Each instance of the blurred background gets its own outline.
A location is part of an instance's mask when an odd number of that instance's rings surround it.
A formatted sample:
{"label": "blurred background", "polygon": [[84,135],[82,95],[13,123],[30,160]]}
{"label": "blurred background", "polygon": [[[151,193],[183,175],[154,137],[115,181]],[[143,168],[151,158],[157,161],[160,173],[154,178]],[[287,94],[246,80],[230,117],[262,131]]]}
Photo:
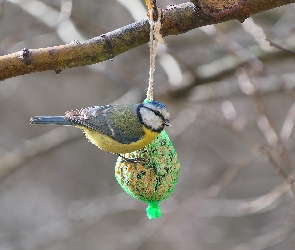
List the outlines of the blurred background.
{"label": "blurred background", "polygon": [[[114,103],[136,103],[144,100],[148,82],[149,60],[148,43],[105,62],[90,66],[63,70],[59,76],[53,70],[4,80],[0,85],[0,250],[123,249],[129,250],[162,249],[211,250],[230,249],[241,250],[268,249],[293,250],[295,242],[295,222],[294,195],[288,182],[294,174],[294,166],[295,74],[294,69],[295,5],[291,4],[252,16],[243,23],[232,21],[192,30],[184,34],[165,38],[166,45],[159,45],[155,75],[155,99],[162,101],[169,107],[173,125],[167,131],[178,153],[181,169],[178,185],[173,195],[161,203],[163,216],[159,219],[149,220],[146,216],[146,204],[131,197],[121,189],[114,177],[114,167],[117,156],[101,151],[87,141],[80,130],[71,127],[35,126],[29,124],[30,117],[37,115],[61,115],[68,110],[90,106]],[[0,54],[4,55],[24,49],[47,47],[68,43],[75,39],[83,41],[145,18],[146,8],[142,0],[78,1],[74,0],[0,0]],[[179,4],[182,0],[162,0],[157,3],[163,8],[170,4]]]}

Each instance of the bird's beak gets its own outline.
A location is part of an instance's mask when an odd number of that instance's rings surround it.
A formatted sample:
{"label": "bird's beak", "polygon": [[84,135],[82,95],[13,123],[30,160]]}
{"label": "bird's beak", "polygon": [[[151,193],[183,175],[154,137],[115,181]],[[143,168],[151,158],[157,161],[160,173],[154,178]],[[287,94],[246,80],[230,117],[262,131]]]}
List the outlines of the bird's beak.
{"label": "bird's beak", "polygon": [[169,120],[165,120],[164,123],[165,126],[172,126],[172,125]]}

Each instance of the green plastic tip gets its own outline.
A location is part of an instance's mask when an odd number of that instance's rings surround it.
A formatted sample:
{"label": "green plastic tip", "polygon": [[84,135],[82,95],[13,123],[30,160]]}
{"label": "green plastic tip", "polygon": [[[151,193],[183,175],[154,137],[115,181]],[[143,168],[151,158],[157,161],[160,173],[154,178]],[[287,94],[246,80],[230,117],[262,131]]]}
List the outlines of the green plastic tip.
{"label": "green plastic tip", "polygon": [[161,211],[159,202],[151,202],[147,204],[149,204],[149,205],[146,210],[147,214],[147,216],[149,219],[153,219],[161,217]]}

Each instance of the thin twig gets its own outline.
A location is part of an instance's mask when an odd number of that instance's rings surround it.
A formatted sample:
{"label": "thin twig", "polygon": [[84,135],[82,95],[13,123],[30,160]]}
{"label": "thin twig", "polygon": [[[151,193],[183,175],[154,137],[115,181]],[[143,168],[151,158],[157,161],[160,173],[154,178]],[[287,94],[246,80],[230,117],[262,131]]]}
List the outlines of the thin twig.
{"label": "thin twig", "polygon": [[5,155],[0,159],[0,177],[2,182],[9,174],[26,161],[36,155],[45,152],[58,146],[70,140],[78,137],[82,135],[82,133],[75,129],[71,129],[63,127],[58,127],[36,138],[29,140],[23,145],[11,151]]}
{"label": "thin twig", "polygon": [[247,242],[239,245],[234,248],[234,250],[251,250],[255,249],[256,250],[267,249],[284,241],[285,240],[294,233],[295,226],[294,219],[290,219],[292,220],[287,220],[278,228],[264,234],[259,235],[252,238]]}
{"label": "thin twig", "polygon": [[[290,57],[294,54],[285,53],[278,49],[274,48],[270,50],[266,51],[262,49],[259,45],[253,45],[245,48],[239,49],[235,51],[235,54],[228,54],[214,61],[207,64],[202,65],[198,67],[193,71],[187,66],[188,70],[184,73],[193,76],[187,82],[183,82],[179,87],[175,87],[169,90],[169,94],[176,97],[188,94],[194,87],[198,87],[204,85],[224,79],[231,73],[236,71],[237,68],[250,63],[254,60],[267,61],[273,61],[283,57]],[[286,39],[286,43],[294,46],[295,36],[291,36]]]}
{"label": "thin twig", "polygon": [[275,47],[283,51],[288,53],[295,54],[295,50],[291,48],[288,48],[272,41],[269,39],[267,39],[265,40],[269,42],[271,46]]}
{"label": "thin twig", "polygon": [[285,200],[290,200],[290,196],[284,199],[280,198],[290,190],[290,185],[284,181],[269,192],[264,195],[258,197],[246,199],[233,199],[217,198],[205,200],[198,210],[198,216],[203,217],[212,217],[216,216],[231,217],[241,217],[266,212],[277,208],[279,204],[287,201]]}
{"label": "thin twig", "polygon": [[293,194],[293,195],[295,199],[295,192],[294,177],[287,174],[282,167],[280,167],[273,157],[269,149],[270,148],[268,148],[264,146],[260,146],[260,151],[266,156],[268,160],[274,168],[276,173],[280,175],[291,187],[291,190]]}

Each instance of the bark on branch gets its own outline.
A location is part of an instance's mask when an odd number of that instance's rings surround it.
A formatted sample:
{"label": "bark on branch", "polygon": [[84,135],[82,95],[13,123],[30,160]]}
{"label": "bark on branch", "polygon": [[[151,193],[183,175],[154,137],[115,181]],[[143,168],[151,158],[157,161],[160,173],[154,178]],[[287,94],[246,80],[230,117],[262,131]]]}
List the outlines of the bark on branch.
{"label": "bark on branch", "polygon": [[[107,60],[149,41],[149,24],[147,18],[141,21],[131,24],[83,42],[78,41],[74,41],[70,44],[38,49],[27,49],[0,57],[0,80],[4,80],[13,77],[40,71],[53,70],[59,74],[63,69],[94,64],[100,62]],[[252,15],[277,7],[295,2],[295,0],[243,0],[237,1],[232,5],[232,1],[227,0],[222,3],[230,4],[223,10],[223,14],[208,14],[208,10],[220,10],[216,4],[216,9],[212,0],[194,0],[194,1],[181,4],[168,6],[163,12],[162,24],[162,28],[161,32],[164,36],[181,34],[196,28],[207,25],[237,19],[241,21]],[[235,11],[229,11],[231,6],[238,6],[238,2],[244,2],[243,8],[231,9]]]}

